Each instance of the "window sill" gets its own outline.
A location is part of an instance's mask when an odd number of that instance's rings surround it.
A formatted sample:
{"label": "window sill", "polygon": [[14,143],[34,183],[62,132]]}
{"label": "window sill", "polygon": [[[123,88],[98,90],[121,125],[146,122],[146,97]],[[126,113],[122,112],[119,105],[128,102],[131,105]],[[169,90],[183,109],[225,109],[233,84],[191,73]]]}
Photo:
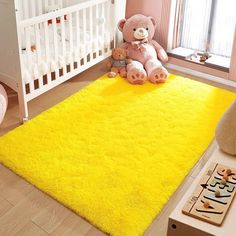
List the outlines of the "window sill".
{"label": "window sill", "polygon": [[[236,93],[236,82],[234,81],[229,80],[228,78],[224,78],[223,76],[219,76],[219,73],[214,74],[210,74],[207,72],[203,72],[199,70],[195,69],[192,69],[188,67],[186,67],[182,65],[178,65],[175,63],[171,62],[166,64],[165,65],[166,68],[170,69],[170,72],[181,75],[190,79],[196,80],[213,86],[228,90],[234,93]],[[222,72],[220,73],[224,73],[226,72]]]}
{"label": "window sill", "polygon": [[168,52],[168,55],[174,58],[180,59],[185,61],[200,65],[206,67],[218,70],[229,73],[230,62],[230,58],[223,57],[221,56],[213,55],[204,62],[200,62],[198,58],[194,59],[195,58],[191,57],[196,51],[191,49],[181,48],[183,47],[178,47]]}

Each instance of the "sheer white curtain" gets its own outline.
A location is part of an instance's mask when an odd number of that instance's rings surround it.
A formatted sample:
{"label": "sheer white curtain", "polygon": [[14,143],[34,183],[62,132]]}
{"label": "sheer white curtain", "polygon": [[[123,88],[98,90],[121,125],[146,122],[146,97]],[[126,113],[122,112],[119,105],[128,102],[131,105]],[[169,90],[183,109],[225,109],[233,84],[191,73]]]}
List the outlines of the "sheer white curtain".
{"label": "sheer white curtain", "polygon": [[[181,41],[180,46],[186,48],[202,51],[209,49],[209,52],[218,55],[230,57],[231,53],[233,40],[234,30],[236,22],[236,0],[185,0],[184,5],[185,3],[183,14],[183,23],[181,35]],[[212,22],[209,22],[211,18]]]}
{"label": "sheer white curtain", "polygon": [[182,31],[181,43],[181,47],[193,49],[198,50],[205,50],[207,42],[208,27],[210,18],[211,0],[186,0],[185,3],[184,10],[183,14],[184,14],[183,26]]}
{"label": "sheer white curtain", "polygon": [[212,33],[210,43],[210,52],[214,54],[230,57],[231,55],[232,46],[234,37],[234,32],[236,21],[236,0],[217,0],[216,3],[215,13],[214,18],[212,29]]}

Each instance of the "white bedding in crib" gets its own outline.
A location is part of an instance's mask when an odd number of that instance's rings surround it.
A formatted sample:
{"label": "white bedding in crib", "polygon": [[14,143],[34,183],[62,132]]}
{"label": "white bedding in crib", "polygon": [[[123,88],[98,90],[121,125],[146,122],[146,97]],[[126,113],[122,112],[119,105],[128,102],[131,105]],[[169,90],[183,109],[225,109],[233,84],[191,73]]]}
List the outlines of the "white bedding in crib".
{"label": "white bedding in crib", "polygon": [[[92,52],[95,52],[101,49],[105,46],[106,48],[110,43],[110,31],[105,31],[103,35],[98,35],[96,38],[96,34],[94,31],[91,38],[90,31],[86,31],[85,36],[81,29],[80,38],[80,43],[78,47],[77,44],[75,27],[73,27],[73,48],[70,48],[70,44],[68,36],[69,34],[68,26],[65,29],[66,41],[66,49],[64,54],[62,50],[61,32],[59,28],[57,32],[58,40],[58,56],[59,57],[55,58],[55,53],[53,39],[53,30],[49,28],[49,37],[50,57],[48,61],[46,61],[46,54],[43,31],[40,39],[41,54],[40,61],[38,58],[37,47],[35,52],[30,52],[30,57],[27,56],[26,50],[22,50],[23,70],[23,79],[26,84],[35,79],[48,73],[53,72],[57,69],[64,67],[64,66],[73,62],[79,62],[81,58],[85,57],[87,55]],[[35,41],[32,38],[31,42]]]}

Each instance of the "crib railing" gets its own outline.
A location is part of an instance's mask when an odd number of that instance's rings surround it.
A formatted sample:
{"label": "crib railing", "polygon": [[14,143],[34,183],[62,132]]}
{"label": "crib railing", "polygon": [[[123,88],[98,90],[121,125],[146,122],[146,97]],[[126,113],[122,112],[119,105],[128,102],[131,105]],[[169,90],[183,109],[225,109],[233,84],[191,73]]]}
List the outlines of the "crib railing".
{"label": "crib railing", "polygon": [[58,5],[59,6],[62,8],[65,7],[65,0],[64,1],[62,0],[20,0],[19,3],[20,8],[21,20],[27,19],[47,13],[48,6]]}
{"label": "crib railing", "polygon": [[[61,83],[109,56],[114,45],[114,27],[110,20],[110,16],[114,13],[114,8],[111,0],[98,0],[96,1],[88,1],[69,7],[32,18],[26,19],[18,23],[19,31],[22,32],[20,39],[20,45],[22,47],[21,63],[23,78],[26,85],[26,92],[28,101]],[[21,45],[25,44],[25,48]]]}

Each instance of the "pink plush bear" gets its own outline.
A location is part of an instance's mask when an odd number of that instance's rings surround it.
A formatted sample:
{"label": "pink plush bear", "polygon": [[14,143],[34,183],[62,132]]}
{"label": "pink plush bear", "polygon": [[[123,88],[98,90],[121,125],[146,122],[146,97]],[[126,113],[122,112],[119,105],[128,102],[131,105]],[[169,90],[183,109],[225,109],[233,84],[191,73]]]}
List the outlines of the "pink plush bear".
{"label": "pink plush bear", "polygon": [[1,84],[0,85],[0,125],[2,121],[6,112],[8,102],[8,98],[5,90]]}
{"label": "pink plush bear", "polygon": [[127,78],[130,83],[135,84],[143,84],[147,79],[151,82],[155,84],[165,82],[168,76],[168,72],[162,65],[158,58],[163,62],[167,62],[168,58],[167,54],[164,50],[156,41],[152,39],[154,35],[156,26],[156,21],[151,17],[149,17],[139,14],[133,16],[128,19],[123,19],[119,21],[118,26],[119,30],[123,33],[124,42],[120,47],[127,49],[128,53],[128,57],[134,61],[127,65]]}

